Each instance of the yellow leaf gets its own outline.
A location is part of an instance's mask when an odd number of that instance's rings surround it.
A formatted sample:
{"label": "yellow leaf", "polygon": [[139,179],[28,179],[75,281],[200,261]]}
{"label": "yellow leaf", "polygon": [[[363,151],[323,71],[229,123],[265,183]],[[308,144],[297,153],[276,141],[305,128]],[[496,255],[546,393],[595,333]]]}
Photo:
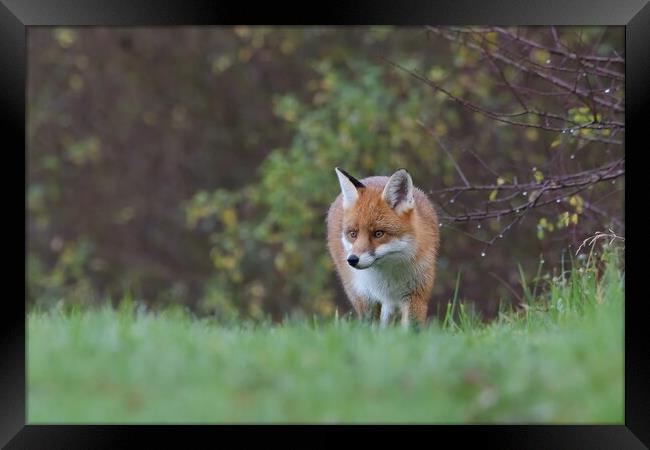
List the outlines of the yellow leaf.
{"label": "yellow leaf", "polygon": [[526,138],[531,141],[536,141],[538,138],[539,134],[537,129],[533,128],[528,128],[525,133]]}
{"label": "yellow leaf", "polygon": [[439,82],[443,80],[445,76],[445,72],[443,68],[439,66],[434,66],[429,72],[429,77],[431,80],[435,82]]}
{"label": "yellow leaf", "polygon": [[80,92],[83,87],[84,82],[83,81],[82,77],[77,74],[73,74],[69,79],[68,84],[71,89],[76,92]]}
{"label": "yellow leaf", "polygon": [[238,53],[239,59],[240,61],[245,62],[249,61],[252,56],[253,51],[249,48],[243,48],[239,50],[239,55]]}
{"label": "yellow leaf", "polygon": [[223,72],[232,66],[233,62],[230,55],[221,55],[221,56],[212,61],[211,69],[213,74],[217,75]]}
{"label": "yellow leaf", "polygon": [[77,32],[68,28],[59,28],[55,29],[53,33],[55,38],[59,44],[63,48],[67,48],[74,44],[77,39]]}
{"label": "yellow leaf", "polygon": [[234,228],[237,224],[237,215],[236,211],[232,208],[228,208],[222,211],[221,218],[225,226],[229,229],[230,229]]}
{"label": "yellow leaf", "polygon": [[485,33],[485,39],[491,43],[497,43],[499,39],[499,33],[496,31],[493,31]]}
{"label": "yellow leaf", "polygon": [[547,50],[535,49],[531,52],[531,56],[532,60],[540,64],[546,64],[550,57],[550,53]]}
{"label": "yellow leaf", "polygon": [[288,39],[286,39],[282,41],[280,45],[280,49],[282,53],[287,54],[291,53],[294,49],[295,47],[295,43]]}

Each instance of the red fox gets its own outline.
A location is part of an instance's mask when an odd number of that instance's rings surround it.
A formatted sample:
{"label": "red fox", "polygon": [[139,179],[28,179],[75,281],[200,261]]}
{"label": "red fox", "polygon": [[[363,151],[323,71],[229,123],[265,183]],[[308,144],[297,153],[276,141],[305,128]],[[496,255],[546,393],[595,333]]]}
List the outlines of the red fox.
{"label": "red fox", "polygon": [[401,314],[401,325],[407,328],[413,319],[422,325],[426,321],[428,302],[433,287],[436,271],[436,261],[439,245],[439,224],[435,209],[424,192],[414,186],[410,174],[404,169],[397,170],[391,177],[379,176],[368,177],[359,181],[341,169],[335,168],[342,191],[330,206],[327,217],[328,248],[346,293],[359,317],[369,317],[375,320],[379,319],[382,326],[386,326],[398,310]]}

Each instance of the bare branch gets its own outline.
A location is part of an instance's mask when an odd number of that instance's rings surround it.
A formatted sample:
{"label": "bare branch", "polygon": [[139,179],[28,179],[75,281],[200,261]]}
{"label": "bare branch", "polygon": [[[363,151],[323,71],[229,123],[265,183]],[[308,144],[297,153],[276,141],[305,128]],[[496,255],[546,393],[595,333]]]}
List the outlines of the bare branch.
{"label": "bare branch", "polygon": [[[580,140],[593,141],[607,143],[621,146],[622,142],[604,138],[592,138],[575,134],[574,133],[581,129],[606,129],[619,128],[624,125],[619,123],[613,124],[605,122],[597,122],[593,121],[585,124],[579,124],[567,118],[539,111],[530,110],[514,113],[506,113],[490,111],[475,104],[469,101],[456,96],[427,78],[395,62],[382,57],[382,59],[397,68],[404,71],[418,80],[423,82],[436,90],[441,92],[449,98],[467,108],[473,111],[481,114],[494,120],[516,126],[520,126],[541,129],[546,131],[563,132],[571,131],[573,138]],[[534,124],[510,120],[509,117],[516,117],[528,114],[535,115],[552,119],[561,120],[567,123],[575,125],[568,128]]]}
{"label": "bare branch", "polygon": [[[580,88],[576,85],[572,86],[569,82],[545,72],[541,71],[520,62],[516,61],[500,52],[492,52],[493,57],[518,69],[523,72],[529,73],[538,77],[550,83],[584,99],[589,99],[589,92]],[[600,96],[595,96],[594,99],[598,104],[614,111],[622,113],[626,110],[620,105]],[[458,38],[449,35],[448,33],[432,28],[431,31],[449,40],[459,42]],[[463,43],[469,47],[479,51],[484,52],[483,48],[476,43],[463,41]]]}
{"label": "bare branch", "polygon": [[451,193],[455,193],[461,191],[491,191],[495,190],[500,191],[504,190],[531,191],[538,189],[544,189],[544,191],[550,191],[588,185],[617,178],[623,176],[625,172],[623,167],[624,159],[607,164],[598,168],[573,174],[553,177],[547,179],[540,182],[519,183],[505,184],[475,185],[452,187],[431,191],[432,194]]}
{"label": "bare branch", "polygon": [[508,37],[531,47],[547,51],[551,54],[559,55],[581,63],[588,67],[602,72],[602,76],[609,75],[620,80],[624,80],[624,74],[620,72],[610,71],[591,63],[592,62],[617,63],[622,64],[626,63],[623,58],[615,56],[611,57],[603,57],[590,54],[579,54],[563,50],[559,47],[550,47],[520,36],[514,35],[503,28],[499,27],[495,27],[495,30]]}

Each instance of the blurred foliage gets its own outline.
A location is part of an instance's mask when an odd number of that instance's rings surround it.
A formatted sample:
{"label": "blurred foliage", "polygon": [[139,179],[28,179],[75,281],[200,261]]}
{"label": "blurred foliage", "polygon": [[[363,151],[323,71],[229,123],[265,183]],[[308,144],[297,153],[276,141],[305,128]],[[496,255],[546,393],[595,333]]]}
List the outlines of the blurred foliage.
{"label": "blurred foliage", "polygon": [[[359,178],[407,167],[419,187],[426,190],[459,184],[454,164],[418,122],[426,124],[453,149],[471,149],[500,174],[497,178],[467,153],[456,156],[468,177],[489,183],[545,177],[545,164],[559,153],[576,155],[566,162],[574,169],[593,167],[609,149],[596,142],[584,150],[569,136],[494,122],[453,102],[385,61],[389,59],[424,74],[453,93],[498,111],[512,109],[517,103],[472,48],[430,37],[420,28],[362,27],[240,27],[228,28],[37,28],[28,30],[28,301],[37,305],[89,305],[130,291],[155,309],[183,304],[204,315],[235,316],[333,315],[336,309],[349,310],[325,247],[325,214],[339,190],[333,168],[338,165]],[[435,304],[448,302],[459,270],[463,271],[463,296],[474,300],[486,316],[495,315],[500,300],[511,296],[509,287],[496,281],[491,272],[515,286],[519,280],[518,264],[533,272],[541,253],[550,264],[557,264],[567,247],[611,222],[584,217],[584,197],[578,195],[527,220],[480,258],[481,248],[465,234],[443,228]],[[581,41],[597,45],[599,55],[623,48],[622,28],[612,28],[602,37],[603,28],[581,28]],[[585,109],[549,98],[540,107],[565,114],[578,123],[590,120]],[[599,204],[614,216],[622,217],[621,191]],[[503,225],[496,221],[471,226],[475,235],[499,232]],[[573,46],[577,29],[560,28],[562,41]],[[530,57],[543,64],[550,55],[535,51]],[[542,27],[525,29],[532,36],[547,32]],[[609,192],[597,186],[590,195]],[[543,90],[531,79],[529,87]]]}

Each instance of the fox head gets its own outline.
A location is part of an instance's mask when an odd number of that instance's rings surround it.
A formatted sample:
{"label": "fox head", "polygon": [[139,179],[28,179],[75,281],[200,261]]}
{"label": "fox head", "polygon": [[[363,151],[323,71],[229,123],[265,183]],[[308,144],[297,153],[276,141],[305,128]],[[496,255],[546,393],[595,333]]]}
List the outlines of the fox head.
{"label": "fox head", "polygon": [[384,186],[369,182],[365,185],[341,169],[335,168],[341,188],[343,200],[342,242],[348,264],[358,270],[367,269],[375,264],[382,265],[379,261],[409,260],[415,256],[415,243],[413,221],[415,203],[413,182],[408,172],[402,168],[392,175]]}

